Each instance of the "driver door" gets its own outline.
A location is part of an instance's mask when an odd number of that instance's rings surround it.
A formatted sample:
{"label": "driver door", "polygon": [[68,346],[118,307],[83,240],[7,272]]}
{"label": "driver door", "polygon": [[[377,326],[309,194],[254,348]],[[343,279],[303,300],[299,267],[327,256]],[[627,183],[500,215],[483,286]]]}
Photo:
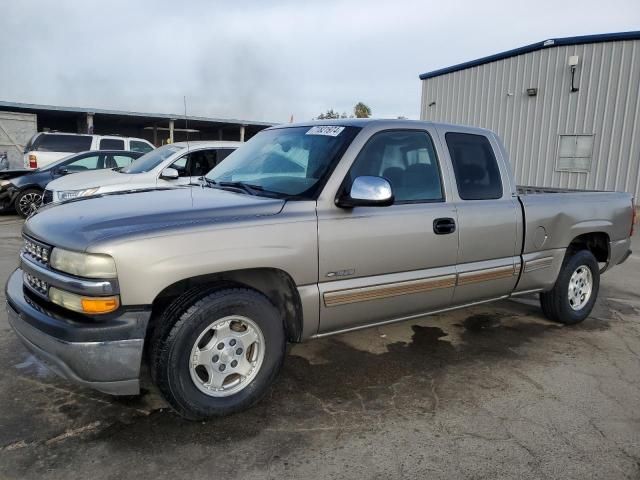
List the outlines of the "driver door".
{"label": "driver door", "polygon": [[449,306],[452,300],[456,277],[456,260],[458,248],[458,231],[436,232],[435,225],[439,219],[457,220],[454,205],[447,202],[448,183],[446,170],[441,168],[432,139],[438,137],[428,129],[408,129],[403,130],[383,130],[372,135],[357,156],[343,184],[346,189],[357,176],[369,175],[385,177],[391,183],[396,203],[387,207],[373,207],[365,206],[346,209],[335,206],[318,209],[320,316],[319,333],[326,333],[415,316]]}

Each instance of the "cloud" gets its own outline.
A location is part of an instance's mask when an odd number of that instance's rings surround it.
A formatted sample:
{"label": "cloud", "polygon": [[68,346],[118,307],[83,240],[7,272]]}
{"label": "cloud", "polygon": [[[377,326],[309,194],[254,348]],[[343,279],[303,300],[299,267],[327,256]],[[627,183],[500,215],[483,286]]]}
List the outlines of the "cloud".
{"label": "cloud", "polygon": [[296,120],[308,119],[330,108],[349,112],[357,101],[368,103],[376,116],[419,116],[420,73],[552,37],[637,29],[633,21],[640,17],[638,0],[625,0],[568,2],[545,0],[530,2],[495,0],[480,2],[428,2],[421,0],[372,1],[258,1],[230,2],[198,0],[187,2],[114,0],[107,2],[54,1],[6,2],[0,22],[0,66],[0,99],[5,100],[181,114],[183,95],[187,95],[189,114],[285,122],[292,113]]}

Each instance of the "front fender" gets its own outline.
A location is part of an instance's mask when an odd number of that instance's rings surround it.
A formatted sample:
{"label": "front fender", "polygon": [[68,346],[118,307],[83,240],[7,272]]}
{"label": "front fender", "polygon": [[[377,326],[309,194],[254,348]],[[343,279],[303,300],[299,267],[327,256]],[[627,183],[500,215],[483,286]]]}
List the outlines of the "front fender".
{"label": "front fender", "polygon": [[254,218],[214,227],[191,228],[164,235],[146,236],[96,246],[92,251],[110,254],[115,258],[123,305],[150,305],[158,294],[167,287],[179,281],[199,276],[246,269],[269,268],[281,270],[289,274],[297,286],[317,283],[318,276],[317,249],[317,228],[314,210],[305,212],[298,212],[294,215]]}

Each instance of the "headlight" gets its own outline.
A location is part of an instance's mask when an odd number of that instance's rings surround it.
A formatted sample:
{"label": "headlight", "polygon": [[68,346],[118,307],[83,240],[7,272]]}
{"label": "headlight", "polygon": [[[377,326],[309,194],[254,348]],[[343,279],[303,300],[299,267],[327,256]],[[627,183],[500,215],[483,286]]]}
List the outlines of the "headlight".
{"label": "headlight", "polygon": [[57,197],[58,201],[68,200],[81,197],[85,197],[93,195],[94,193],[98,191],[99,187],[94,187],[94,188],[79,190],[71,190],[61,191],[57,192]]}
{"label": "headlight", "polygon": [[58,248],[54,248],[50,256],[50,264],[52,268],[74,275],[91,278],[114,278],[117,276],[115,262],[109,255],[79,253]]}
{"label": "headlight", "polygon": [[0,188],[10,184],[11,182],[8,180],[0,180]]}

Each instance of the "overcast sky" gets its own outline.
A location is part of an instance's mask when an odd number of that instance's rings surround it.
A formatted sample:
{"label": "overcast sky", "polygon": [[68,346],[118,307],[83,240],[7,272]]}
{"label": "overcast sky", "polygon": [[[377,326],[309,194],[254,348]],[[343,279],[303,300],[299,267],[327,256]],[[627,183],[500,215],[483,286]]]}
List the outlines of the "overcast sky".
{"label": "overcast sky", "polygon": [[418,74],[549,38],[640,29],[640,0],[541,0],[522,2],[513,0],[437,1],[413,0],[293,1],[134,1],[0,0],[0,100],[163,113],[182,113],[183,96],[187,96],[188,114],[278,122],[309,119],[328,109],[350,112],[357,101],[368,103],[376,117],[419,116],[420,86]]}

